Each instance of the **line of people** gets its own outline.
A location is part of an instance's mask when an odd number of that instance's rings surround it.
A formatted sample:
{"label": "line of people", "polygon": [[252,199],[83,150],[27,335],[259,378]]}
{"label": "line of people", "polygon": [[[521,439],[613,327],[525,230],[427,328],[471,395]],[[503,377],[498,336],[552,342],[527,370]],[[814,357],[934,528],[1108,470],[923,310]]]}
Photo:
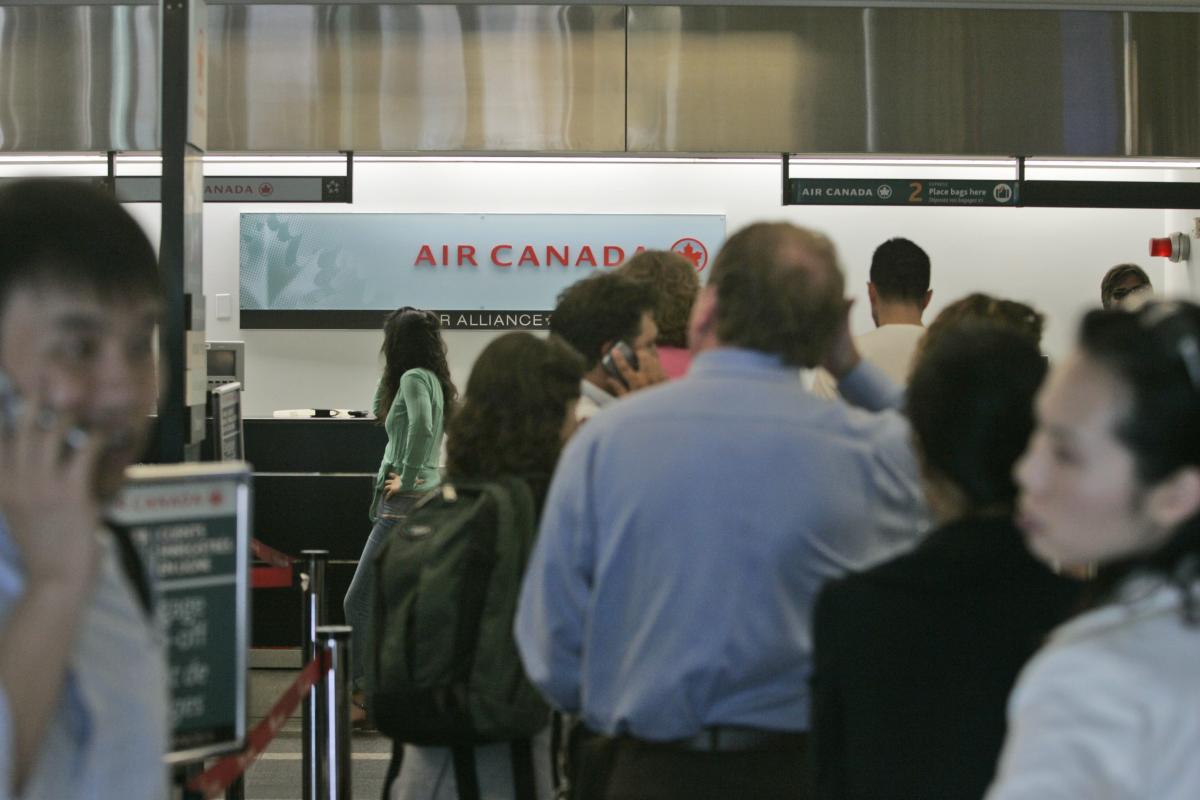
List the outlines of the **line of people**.
{"label": "line of people", "polygon": [[[509,333],[482,354],[475,370],[492,376],[490,393],[468,390],[462,414],[529,405],[542,373],[506,350],[552,348],[560,337],[580,354],[580,389],[545,406],[558,437],[541,440],[554,477],[535,484],[541,518],[514,617],[514,638],[528,678],[569,724],[533,736],[537,797],[559,789],[573,798],[902,798],[1193,797],[1200,786],[1200,768],[1189,756],[1200,742],[1200,627],[1195,627],[1200,540],[1200,310],[1187,303],[1149,303],[1141,311],[1099,310],[1086,316],[1075,352],[1049,374],[1039,346],[1043,317],[1025,304],[974,294],[950,305],[911,341],[914,365],[906,388],[863,358],[849,332],[843,277],[832,244],[818,233],[781,223],[752,225],[729,238],[704,286],[612,273],[580,281],[563,293],[547,342]],[[469,779],[453,747],[403,746],[391,798],[522,797],[519,759],[494,742],[477,749]],[[687,331],[686,378],[668,380],[655,344],[669,316],[676,349]],[[823,367],[844,402],[821,398],[803,388],[800,371]],[[516,422],[484,435],[471,439],[476,448],[511,448]],[[927,258],[923,290],[908,293],[917,324],[929,299]],[[671,294],[691,308],[685,326],[662,306]],[[563,754],[561,774],[551,770],[553,748]],[[889,247],[919,260],[908,242]]]}

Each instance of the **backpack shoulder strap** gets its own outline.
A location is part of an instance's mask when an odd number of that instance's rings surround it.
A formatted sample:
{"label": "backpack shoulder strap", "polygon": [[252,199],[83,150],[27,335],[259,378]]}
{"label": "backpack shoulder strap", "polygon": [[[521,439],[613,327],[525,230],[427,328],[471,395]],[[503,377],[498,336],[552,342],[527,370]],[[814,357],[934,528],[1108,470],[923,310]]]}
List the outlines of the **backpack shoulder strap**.
{"label": "backpack shoulder strap", "polygon": [[532,743],[531,738],[522,738],[510,741],[511,770],[513,778],[514,800],[537,800]]}
{"label": "backpack shoulder strap", "polygon": [[475,761],[475,748],[469,745],[451,747],[458,796],[459,800],[480,800],[480,792]]}
{"label": "backpack shoulder strap", "polygon": [[138,551],[131,539],[129,529],[111,522],[105,522],[112,534],[117,547],[120,565],[144,612],[149,617],[154,617],[153,596],[144,564]]}

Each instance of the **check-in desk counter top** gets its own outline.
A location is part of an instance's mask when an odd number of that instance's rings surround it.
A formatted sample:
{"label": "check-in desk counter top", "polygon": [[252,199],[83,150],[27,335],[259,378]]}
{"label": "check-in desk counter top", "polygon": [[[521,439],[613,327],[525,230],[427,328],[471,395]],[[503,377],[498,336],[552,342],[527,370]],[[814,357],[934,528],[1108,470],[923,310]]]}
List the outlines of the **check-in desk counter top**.
{"label": "check-in desk counter top", "polygon": [[[327,624],[343,624],[342,600],[370,530],[368,512],[373,490],[373,481],[386,445],[386,432],[374,420],[326,418],[297,419],[249,418],[244,420],[245,456],[254,469],[254,535],[267,545],[295,557],[304,549],[328,549],[330,561],[326,579]],[[255,591],[252,640],[255,647],[299,646],[301,633],[300,602],[296,589],[268,589]]]}

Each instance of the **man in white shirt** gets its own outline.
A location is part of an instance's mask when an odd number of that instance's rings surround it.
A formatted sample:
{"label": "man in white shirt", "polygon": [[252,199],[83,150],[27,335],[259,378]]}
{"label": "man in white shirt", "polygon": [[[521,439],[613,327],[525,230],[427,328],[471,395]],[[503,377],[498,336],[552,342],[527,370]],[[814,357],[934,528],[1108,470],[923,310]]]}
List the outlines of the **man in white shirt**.
{"label": "man in white shirt", "polygon": [[[874,252],[867,287],[872,316],[876,329],[855,338],[855,344],[862,358],[875,365],[899,386],[906,385],[916,347],[924,332],[922,316],[932,297],[930,287],[930,259],[923,249],[908,239],[897,237],[884,242]],[[813,392],[829,398],[837,398],[836,382],[822,369],[814,377]]]}
{"label": "man in white shirt", "polygon": [[167,678],[162,641],[149,612],[149,589],[128,538],[102,523],[103,507],[122,486],[125,468],[142,454],[157,392],[154,337],[163,304],[154,249],[136,223],[110,196],[83,184],[60,181],[24,181],[0,190],[0,428],[0,800],[17,797],[27,800],[162,800],[168,789],[162,755],[168,739]]}
{"label": "man in white shirt", "polygon": [[[577,419],[583,421],[630,392],[665,381],[666,375],[658,359],[656,344],[658,329],[654,316],[655,295],[647,288],[620,274],[604,273],[575,282],[561,293],[551,318],[550,330],[564,339],[584,357],[587,370],[581,383],[581,396],[576,408]],[[636,356],[636,367],[616,347],[623,342]],[[606,366],[605,357],[611,353],[611,360]]]}

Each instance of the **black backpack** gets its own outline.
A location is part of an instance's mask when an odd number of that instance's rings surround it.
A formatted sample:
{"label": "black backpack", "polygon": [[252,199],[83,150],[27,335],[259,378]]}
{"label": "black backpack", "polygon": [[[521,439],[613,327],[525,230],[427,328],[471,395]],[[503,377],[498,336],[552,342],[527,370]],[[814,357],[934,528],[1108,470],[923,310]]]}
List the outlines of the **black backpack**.
{"label": "black backpack", "polygon": [[477,743],[514,742],[513,763],[518,798],[532,796],[533,784],[529,739],[550,722],[550,709],[525,676],[512,631],[522,578],[536,535],[536,510],[532,493],[525,480],[509,477],[487,482],[464,481],[444,484],[419,500],[402,526],[390,536],[377,557],[373,613],[368,629],[368,662],[365,669],[369,714],[379,730],[401,743],[452,747],[460,796],[467,799],[478,794],[473,748]]}

